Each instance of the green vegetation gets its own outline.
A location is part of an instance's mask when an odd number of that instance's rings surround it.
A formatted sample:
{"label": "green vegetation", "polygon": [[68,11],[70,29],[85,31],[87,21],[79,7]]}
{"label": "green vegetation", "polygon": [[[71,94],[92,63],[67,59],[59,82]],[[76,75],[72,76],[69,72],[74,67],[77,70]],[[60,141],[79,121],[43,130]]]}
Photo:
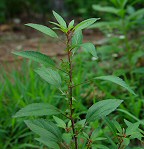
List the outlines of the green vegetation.
{"label": "green vegetation", "polygon": [[[83,1],[80,0],[73,3],[81,9],[75,11],[75,16],[82,16],[86,18],[100,15],[101,19],[91,18],[84,21],[76,25],[73,19],[68,25],[62,17],[54,11],[53,13],[57,22],[49,22],[56,27],[50,28],[42,25],[30,23],[26,25],[43,33],[53,38],[60,39],[59,35],[55,31],[60,30],[66,37],[66,49],[64,49],[67,57],[60,61],[56,57],[53,61],[49,56],[43,54],[38,51],[15,51],[14,54],[30,59],[29,61],[25,60],[9,73],[1,67],[0,82],[0,148],[5,149],[51,148],[90,149],[140,149],[144,148],[144,144],[143,140],[144,136],[144,85],[144,62],[144,49],[142,33],[144,15],[141,0],[121,0],[112,0],[108,2],[102,1],[95,4],[90,1],[84,9]],[[106,39],[102,45],[95,45],[90,42],[83,44],[83,30],[87,28],[94,29],[100,29],[104,34]],[[75,7],[71,5],[72,1],[68,0],[64,2],[70,7]],[[5,23],[5,15],[0,13],[0,16]],[[7,5],[2,5],[3,11]]]}

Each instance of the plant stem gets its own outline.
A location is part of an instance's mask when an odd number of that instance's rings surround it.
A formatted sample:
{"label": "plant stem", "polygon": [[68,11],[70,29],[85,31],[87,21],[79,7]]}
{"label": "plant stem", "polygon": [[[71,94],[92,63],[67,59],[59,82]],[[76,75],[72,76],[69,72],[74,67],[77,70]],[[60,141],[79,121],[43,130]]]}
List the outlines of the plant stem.
{"label": "plant stem", "polygon": [[70,108],[70,117],[72,125],[72,129],[74,137],[75,147],[75,149],[78,149],[78,142],[76,133],[75,128],[75,124],[73,116],[73,103],[72,98],[73,94],[72,79],[72,65],[71,54],[70,47],[71,49],[70,42],[71,38],[71,34],[69,31],[66,35],[67,39],[66,45],[67,47],[67,51],[69,66],[69,73],[68,71],[69,75],[69,81],[68,88],[69,96],[69,100],[70,104],[69,102]]}

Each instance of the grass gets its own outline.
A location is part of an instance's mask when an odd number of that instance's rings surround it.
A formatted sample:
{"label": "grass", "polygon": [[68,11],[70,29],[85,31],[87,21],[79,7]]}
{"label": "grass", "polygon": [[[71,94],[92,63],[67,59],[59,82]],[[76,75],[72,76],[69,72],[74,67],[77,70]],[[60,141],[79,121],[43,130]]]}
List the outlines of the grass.
{"label": "grass", "polygon": [[[42,102],[47,102],[51,104],[55,105],[60,108],[65,108],[65,100],[63,100],[63,96],[59,96],[57,90],[48,84],[42,81],[35,73],[31,68],[36,68],[34,67],[38,64],[34,63],[25,61],[19,66],[21,68],[16,72],[17,67],[9,72],[5,71],[2,67],[2,72],[0,75],[1,80],[0,85],[0,141],[0,148],[6,149],[9,148],[13,149],[26,148],[39,148],[39,144],[32,140],[32,134],[24,124],[22,119],[13,119],[12,116],[21,108],[31,103]],[[80,53],[74,60],[77,66],[74,71],[74,82],[79,85],[83,79],[91,78],[102,75],[109,74],[113,71],[113,73],[118,75],[121,77],[136,91],[137,97],[131,95],[120,88],[114,85],[104,82],[100,83],[99,81],[80,85],[75,87],[74,94],[77,99],[76,105],[76,110],[80,112],[87,109],[92,103],[101,100],[105,98],[109,99],[115,96],[119,98],[124,100],[124,102],[120,108],[124,111],[117,111],[117,115],[116,118],[121,122],[123,122],[123,119],[127,119],[132,122],[141,121],[144,116],[144,112],[142,108],[144,103],[144,97],[143,93],[144,89],[142,81],[143,81],[143,70],[141,74],[137,72],[135,73],[125,71],[128,69],[123,69],[124,74],[118,73],[118,69],[114,69],[113,67],[100,67],[105,64],[100,61],[93,61],[89,55],[85,53]],[[97,121],[94,127],[98,126],[105,128],[100,130],[100,135],[107,137],[111,144],[114,144],[113,140],[110,135],[104,132],[109,132],[109,128],[105,126],[104,122],[102,123]],[[119,62],[114,60],[110,60],[108,65],[112,66],[114,62]],[[85,113],[81,113],[81,117],[83,117]],[[135,141],[132,145],[137,145]],[[91,63],[87,63],[87,61],[91,61]]]}

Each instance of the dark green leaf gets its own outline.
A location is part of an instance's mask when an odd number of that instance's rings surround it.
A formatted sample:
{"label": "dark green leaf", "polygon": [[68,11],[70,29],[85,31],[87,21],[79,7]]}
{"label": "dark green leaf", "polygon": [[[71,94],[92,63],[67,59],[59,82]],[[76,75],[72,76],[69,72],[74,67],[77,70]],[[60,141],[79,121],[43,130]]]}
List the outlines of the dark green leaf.
{"label": "dark green leaf", "polygon": [[45,65],[53,66],[56,64],[54,62],[50,57],[39,52],[33,51],[22,51],[18,52],[16,51],[11,53],[13,53],[13,54],[27,58],[35,61]]}
{"label": "dark green leaf", "polygon": [[14,116],[14,117],[18,117],[31,116],[40,116],[49,115],[53,115],[60,114],[60,113],[57,108],[53,106],[46,103],[35,103],[31,104],[23,108],[17,112]]}
{"label": "dark green leaf", "polygon": [[59,145],[55,142],[53,141],[48,140],[47,138],[42,137],[40,138],[35,138],[35,140],[40,141],[38,142],[42,143],[52,149],[60,149]]}
{"label": "dark green leaf", "polygon": [[109,75],[111,76],[103,76],[97,77],[94,79],[107,80],[105,81],[110,81],[119,85],[126,89],[131,93],[135,95],[136,95],[133,91],[121,78],[115,76]]}
{"label": "dark green leaf", "polygon": [[110,99],[106,100],[100,101],[91,106],[88,110],[86,116],[86,121],[89,122],[94,121],[105,116],[106,116],[115,110],[116,110],[116,109],[122,102],[122,100]]}
{"label": "dark green leaf", "polygon": [[26,125],[35,133],[39,135],[40,137],[45,138],[50,141],[59,142],[62,140],[62,135],[60,131],[57,126],[53,123],[47,120],[42,119],[39,119],[35,120],[25,120]]}
{"label": "dark green leaf", "polygon": [[61,78],[58,72],[53,70],[49,68],[40,68],[34,71],[39,75],[41,75],[39,76],[50,84],[55,86],[56,87],[60,89],[61,87]]}
{"label": "dark green leaf", "polygon": [[25,24],[25,25],[33,28],[45,34],[55,38],[58,38],[57,34],[51,29],[46,26],[37,24],[27,23],[29,24]]}

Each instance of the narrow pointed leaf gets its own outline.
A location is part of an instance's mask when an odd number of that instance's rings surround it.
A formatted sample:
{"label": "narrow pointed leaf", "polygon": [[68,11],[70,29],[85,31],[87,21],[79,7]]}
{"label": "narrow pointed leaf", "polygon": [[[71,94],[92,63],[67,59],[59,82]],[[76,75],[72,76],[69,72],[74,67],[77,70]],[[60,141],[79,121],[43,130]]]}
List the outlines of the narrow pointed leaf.
{"label": "narrow pointed leaf", "polygon": [[110,99],[106,100],[100,101],[91,106],[88,110],[86,116],[86,121],[89,122],[97,120],[105,116],[106,116],[115,110],[116,110],[116,109],[122,102],[122,100],[113,99]]}
{"label": "narrow pointed leaf", "polygon": [[53,116],[53,117],[57,124],[57,126],[65,129],[66,127],[66,126],[65,122],[61,119],[55,116]]}
{"label": "narrow pointed leaf", "polygon": [[59,27],[61,26],[58,24],[58,23],[50,21],[50,23]]}
{"label": "narrow pointed leaf", "polygon": [[74,26],[74,20],[73,20],[69,23],[68,28],[69,30],[73,28]]}
{"label": "narrow pointed leaf", "polygon": [[103,76],[97,77],[94,79],[107,80],[105,81],[110,81],[119,85],[126,89],[131,93],[135,95],[136,95],[132,89],[120,78],[115,76],[109,75],[111,76]]}
{"label": "narrow pointed leaf", "polygon": [[84,49],[85,52],[89,52],[91,54],[96,58],[98,58],[97,55],[96,49],[94,45],[91,43],[84,43],[79,46],[83,47],[81,48]]}
{"label": "narrow pointed leaf", "polygon": [[12,52],[13,54],[27,58],[31,60],[33,60],[40,63],[45,65],[54,66],[55,64],[53,60],[48,56],[39,52],[33,51],[21,51],[19,52],[16,51]]}
{"label": "narrow pointed leaf", "polygon": [[50,84],[53,85],[58,88],[61,88],[61,78],[58,72],[53,70],[49,68],[38,68],[40,69],[36,69],[35,71],[39,76]]}
{"label": "narrow pointed leaf", "polygon": [[76,32],[75,32],[72,38],[72,45],[74,46],[73,51],[72,49],[73,54],[80,48],[80,44],[82,44],[83,39],[83,35],[81,30],[80,30]]}
{"label": "narrow pointed leaf", "polygon": [[86,20],[85,20],[78,24],[74,27],[75,32],[76,32],[83,29],[88,27],[94,23],[101,18],[91,18]]}
{"label": "narrow pointed leaf", "polygon": [[104,12],[106,12],[116,14],[119,12],[119,9],[117,9],[113,7],[107,6],[93,5],[92,4],[92,8],[97,11]]}
{"label": "narrow pointed leaf", "polygon": [[57,34],[51,29],[46,26],[38,24],[28,23],[29,24],[25,24],[25,25],[33,28],[41,32],[54,38],[58,38]]}
{"label": "narrow pointed leaf", "polygon": [[74,34],[72,38],[72,45],[78,45],[82,43],[83,39],[82,31],[81,30],[75,33]]}
{"label": "narrow pointed leaf", "polygon": [[62,135],[60,131],[57,126],[53,123],[47,120],[43,119],[39,119],[35,120],[25,120],[26,125],[35,133],[39,135],[41,137],[43,137],[50,141],[59,142],[62,140]]}
{"label": "narrow pointed leaf", "polygon": [[60,114],[60,113],[57,108],[49,104],[45,103],[35,103],[31,104],[23,108],[17,112],[14,116],[15,118],[18,117],[33,116],[40,116],[49,115],[53,115]]}
{"label": "narrow pointed leaf", "polygon": [[55,142],[53,141],[48,140],[47,138],[42,137],[40,138],[35,138],[35,140],[36,140],[43,144],[52,149],[60,149],[59,145]]}
{"label": "narrow pointed leaf", "polygon": [[65,28],[67,28],[66,22],[64,20],[59,14],[54,11],[53,10],[53,14],[56,19],[60,25],[61,26]]}

